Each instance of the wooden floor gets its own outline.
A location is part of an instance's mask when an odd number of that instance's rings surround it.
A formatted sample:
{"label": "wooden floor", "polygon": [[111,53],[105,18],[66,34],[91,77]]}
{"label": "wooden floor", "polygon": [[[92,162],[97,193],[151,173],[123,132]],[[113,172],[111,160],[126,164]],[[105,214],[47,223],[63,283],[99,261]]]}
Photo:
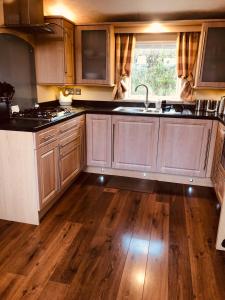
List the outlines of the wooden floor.
{"label": "wooden floor", "polygon": [[225,299],[225,252],[215,251],[215,241],[219,215],[215,195],[212,189],[124,178],[83,174],[46,216],[39,227],[4,221],[0,221],[0,299],[40,299],[44,300],[69,299],[96,300],[131,299],[158,300],[193,299],[214,300]]}

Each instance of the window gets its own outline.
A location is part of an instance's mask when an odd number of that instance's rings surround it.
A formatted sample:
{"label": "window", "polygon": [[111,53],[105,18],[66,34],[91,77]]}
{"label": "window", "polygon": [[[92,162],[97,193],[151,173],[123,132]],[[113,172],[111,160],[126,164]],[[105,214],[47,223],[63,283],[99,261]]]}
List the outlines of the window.
{"label": "window", "polygon": [[137,41],[134,58],[134,62],[132,70],[131,77],[129,83],[129,93],[128,97],[132,99],[143,99],[146,92],[145,90],[140,88],[137,93],[135,91],[135,87],[140,84],[146,84],[149,88],[149,98],[154,100],[158,99],[179,100],[179,91],[180,81],[177,76],[176,67],[176,40],[172,41],[148,41],[150,42]]}

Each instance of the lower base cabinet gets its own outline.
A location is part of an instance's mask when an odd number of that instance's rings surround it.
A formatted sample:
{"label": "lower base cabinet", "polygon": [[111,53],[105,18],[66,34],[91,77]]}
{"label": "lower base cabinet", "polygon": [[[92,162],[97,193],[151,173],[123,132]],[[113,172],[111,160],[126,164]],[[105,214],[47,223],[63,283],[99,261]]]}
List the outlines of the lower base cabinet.
{"label": "lower base cabinet", "polygon": [[39,188],[40,210],[44,208],[60,194],[74,179],[81,171],[85,165],[84,158],[86,156],[84,142],[85,138],[84,134],[85,130],[85,126],[84,117],[82,116],[62,123],[58,125],[51,127],[51,129],[40,132],[36,135],[37,147],[37,158],[38,176]]}
{"label": "lower base cabinet", "polygon": [[102,115],[94,114],[87,114],[86,119],[87,153],[87,165],[89,166],[106,167],[110,168],[112,163],[111,150],[112,152],[111,145],[112,130],[111,127],[111,115],[107,115],[101,114]]}
{"label": "lower base cabinet", "polygon": [[127,170],[143,172],[156,172],[162,174],[204,178],[208,172],[208,163],[211,147],[214,147],[211,142],[211,138],[213,125],[213,121],[201,119],[167,118],[150,117],[115,115],[100,115],[96,114],[87,116],[87,142],[88,166],[99,167],[107,167],[122,170]]}
{"label": "lower base cabinet", "polygon": [[158,172],[168,174],[192,176],[201,177],[205,177],[206,173],[211,140],[212,121],[208,120],[181,119],[171,118],[162,118],[160,121],[159,142],[158,147],[158,153],[157,166]]}
{"label": "lower base cabinet", "polygon": [[157,150],[158,140],[159,122],[159,118],[155,118],[132,116],[113,116],[112,118],[113,134],[113,142],[112,149],[113,153],[112,158],[112,167],[116,169],[121,169],[138,171],[151,172],[156,171],[156,164]]}

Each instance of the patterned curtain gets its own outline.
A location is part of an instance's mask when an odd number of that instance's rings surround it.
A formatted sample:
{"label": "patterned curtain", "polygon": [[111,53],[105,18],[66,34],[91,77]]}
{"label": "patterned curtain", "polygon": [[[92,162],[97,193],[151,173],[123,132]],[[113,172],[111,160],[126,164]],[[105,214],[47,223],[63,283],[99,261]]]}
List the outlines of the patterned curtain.
{"label": "patterned curtain", "polygon": [[136,41],[134,34],[117,34],[116,37],[116,51],[115,56],[116,54],[115,65],[115,75],[116,85],[113,92],[113,98],[116,99],[123,99],[127,90],[125,80],[129,77],[131,73],[131,69],[133,61],[134,56],[134,52]]}
{"label": "patterned curtain", "polygon": [[181,99],[190,101],[191,100],[192,100],[193,93],[194,79],[194,70],[197,57],[200,34],[201,33],[195,32],[186,32],[182,33],[178,33],[177,51],[177,69],[178,77],[182,79],[184,82],[181,93]]}

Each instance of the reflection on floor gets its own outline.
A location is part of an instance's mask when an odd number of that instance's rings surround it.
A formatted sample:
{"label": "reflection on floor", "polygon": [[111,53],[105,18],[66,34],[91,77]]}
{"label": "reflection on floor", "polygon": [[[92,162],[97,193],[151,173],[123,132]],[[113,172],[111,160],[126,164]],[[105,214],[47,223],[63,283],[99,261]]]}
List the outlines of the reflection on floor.
{"label": "reflection on floor", "polygon": [[213,189],[127,178],[89,174],[82,174],[74,184],[46,216],[39,227],[35,226],[4,221],[0,221],[0,299],[74,299],[91,300],[102,299],[106,300],[125,299],[165,300],[184,299],[225,299],[225,253],[214,250],[219,214],[215,195]]}

